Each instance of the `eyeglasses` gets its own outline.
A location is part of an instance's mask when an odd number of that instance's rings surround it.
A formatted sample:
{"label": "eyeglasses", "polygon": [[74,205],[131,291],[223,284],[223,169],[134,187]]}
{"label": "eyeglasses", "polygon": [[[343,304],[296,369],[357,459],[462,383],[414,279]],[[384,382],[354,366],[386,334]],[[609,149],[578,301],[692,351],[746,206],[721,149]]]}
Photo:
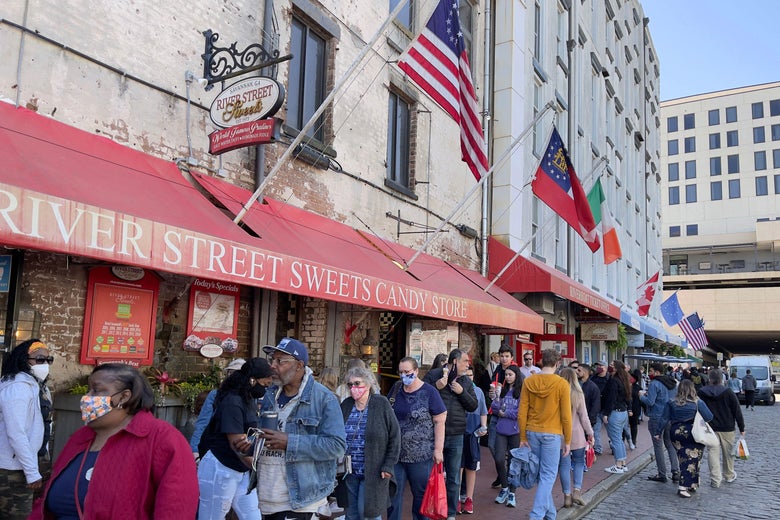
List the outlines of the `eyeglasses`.
{"label": "eyeglasses", "polygon": [[525,359],[524,357],[524,361],[533,361],[533,359],[531,358],[526,357]]}
{"label": "eyeglasses", "polygon": [[28,360],[33,361],[37,364],[42,364],[47,363],[51,365],[54,361],[54,357],[52,356],[45,357],[43,356],[37,356],[35,357],[28,357]]}
{"label": "eyeglasses", "polygon": [[414,370],[410,370],[412,371],[399,371],[398,374],[400,376],[410,375],[414,373]]}
{"label": "eyeglasses", "polygon": [[268,360],[268,361],[270,365],[282,365],[288,363],[294,362],[297,360],[293,358],[272,358]]}
{"label": "eyeglasses", "polygon": [[348,388],[357,387],[359,387],[360,388],[365,386],[366,385],[362,382],[347,382],[346,384]]}

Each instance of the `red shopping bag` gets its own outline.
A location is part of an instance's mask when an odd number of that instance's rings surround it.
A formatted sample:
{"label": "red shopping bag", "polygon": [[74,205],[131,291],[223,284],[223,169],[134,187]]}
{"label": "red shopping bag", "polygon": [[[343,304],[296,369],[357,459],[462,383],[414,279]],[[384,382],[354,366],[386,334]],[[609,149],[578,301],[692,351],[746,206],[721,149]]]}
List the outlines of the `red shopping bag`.
{"label": "red shopping bag", "polygon": [[446,520],[448,516],[446,489],[442,462],[434,465],[429,477],[419,513],[432,520]]}
{"label": "red shopping bag", "polygon": [[592,444],[588,444],[585,455],[585,463],[587,468],[591,468],[594,463],[595,463],[596,459],[596,454]]}

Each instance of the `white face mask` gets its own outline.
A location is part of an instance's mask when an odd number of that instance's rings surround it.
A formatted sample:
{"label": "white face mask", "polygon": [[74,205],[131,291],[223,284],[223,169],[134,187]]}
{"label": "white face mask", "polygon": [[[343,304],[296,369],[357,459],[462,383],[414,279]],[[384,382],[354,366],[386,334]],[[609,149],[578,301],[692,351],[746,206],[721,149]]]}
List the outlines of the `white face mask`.
{"label": "white face mask", "polygon": [[47,364],[36,364],[31,366],[31,371],[34,376],[40,381],[44,381],[49,374],[50,366]]}

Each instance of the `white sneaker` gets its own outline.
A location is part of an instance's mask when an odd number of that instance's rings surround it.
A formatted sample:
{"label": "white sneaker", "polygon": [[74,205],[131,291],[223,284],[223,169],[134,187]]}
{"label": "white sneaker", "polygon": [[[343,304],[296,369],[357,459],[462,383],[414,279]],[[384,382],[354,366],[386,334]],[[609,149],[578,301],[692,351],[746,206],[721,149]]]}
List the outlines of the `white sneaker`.
{"label": "white sneaker", "polygon": [[629,445],[630,450],[632,450],[632,451],[636,449],[636,445],[632,442],[630,442]]}
{"label": "white sneaker", "polygon": [[620,467],[616,465],[614,465],[604,469],[606,470],[604,471],[614,474],[622,474],[627,472],[627,468],[626,466]]}
{"label": "white sneaker", "polygon": [[732,483],[737,480],[737,476],[736,471],[733,476],[734,477],[728,478],[726,480],[727,483]]}

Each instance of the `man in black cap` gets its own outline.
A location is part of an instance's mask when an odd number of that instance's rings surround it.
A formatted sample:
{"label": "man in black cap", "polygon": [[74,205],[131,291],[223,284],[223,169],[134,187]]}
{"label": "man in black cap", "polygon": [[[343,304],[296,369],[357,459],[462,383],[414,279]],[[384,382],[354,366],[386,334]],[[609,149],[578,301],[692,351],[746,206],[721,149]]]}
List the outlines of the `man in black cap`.
{"label": "man in black cap", "polygon": [[258,493],[260,509],[264,520],[280,520],[285,519],[310,520],[318,512],[329,512],[327,497],[332,493],[336,475],[336,461],[344,455],[346,448],[346,436],[341,410],[335,394],[316,381],[311,370],[307,365],[309,360],[308,352],[304,343],[292,338],[284,338],[275,346],[265,346],[263,350],[269,356],[274,384],[265,394],[262,405],[263,412],[272,411],[278,413],[277,429],[263,428],[264,447],[258,458]]}

